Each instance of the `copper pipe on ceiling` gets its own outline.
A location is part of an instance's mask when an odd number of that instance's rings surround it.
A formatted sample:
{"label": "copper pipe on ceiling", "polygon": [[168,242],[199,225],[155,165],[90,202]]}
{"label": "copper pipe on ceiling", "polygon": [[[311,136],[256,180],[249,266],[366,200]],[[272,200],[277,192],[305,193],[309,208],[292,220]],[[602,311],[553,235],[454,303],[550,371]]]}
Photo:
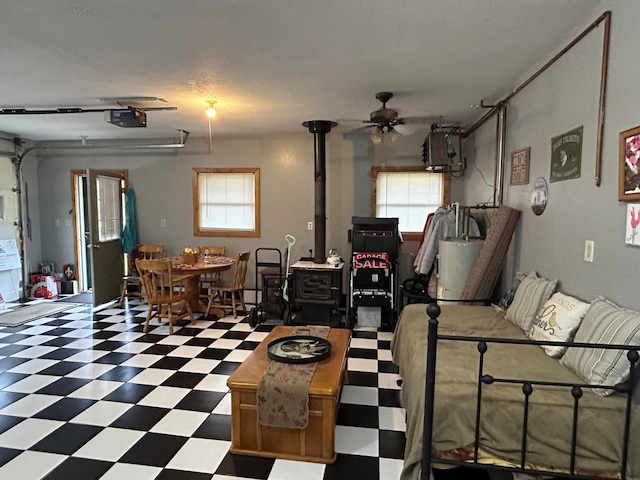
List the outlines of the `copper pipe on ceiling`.
{"label": "copper pipe on ceiling", "polygon": [[605,26],[603,41],[603,49],[601,67],[601,73],[599,107],[598,130],[596,156],[596,165],[595,180],[596,186],[600,186],[600,181],[602,154],[602,141],[604,126],[604,116],[606,93],[610,36],[611,11],[606,11],[591,24],[572,41],[542,67],[504,99],[498,102],[482,117],[468,129],[464,131],[463,138],[466,138],[479,128],[494,115],[499,112],[501,106],[509,101],[518,93],[532,82],[552,65],[579,42],[589,33],[600,25],[604,20]]}
{"label": "copper pipe on ceiling", "polygon": [[498,120],[501,126],[499,144],[499,150],[498,154],[502,160],[500,163],[499,172],[499,181],[500,189],[498,193],[498,206],[503,204],[504,195],[505,167],[506,152],[508,119],[507,114],[507,103],[502,103],[499,111]]}
{"label": "copper pipe on ceiling", "polygon": [[502,138],[501,131],[501,120],[499,115],[496,115],[494,149],[495,147],[494,158],[494,171],[493,188],[493,192],[492,205],[499,205],[498,195],[502,190],[502,185],[499,183],[498,170],[503,167],[504,163],[503,159],[500,156],[500,139]]}
{"label": "copper pipe on ceiling", "polygon": [[601,179],[602,145],[604,131],[606,92],[608,73],[608,65],[610,38],[611,12],[607,11],[602,15],[606,15],[606,20],[604,26],[604,31],[603,48],[601,64],[601,76],[598,119],[598,130],[596,151],[595,178],[595,185],[600,187]]}

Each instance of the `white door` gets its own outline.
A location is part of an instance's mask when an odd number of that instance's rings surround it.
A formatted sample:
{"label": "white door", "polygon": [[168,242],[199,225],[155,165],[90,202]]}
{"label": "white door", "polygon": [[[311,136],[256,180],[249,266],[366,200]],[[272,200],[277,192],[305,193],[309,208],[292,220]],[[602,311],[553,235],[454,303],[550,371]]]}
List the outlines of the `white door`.
{"label": "white door", "polygon": [[17,178],[10,158],[0,156],[0,292],[5,303],[21,299],[20,286],[22,274],[18,225],[18,199],[14,189],[17,185]]}
{"label": "white door", "polygon": [[93,293],[93,306],[101,305],[120,296],[120,288],[123,271],[123,254],[121,241],[122,229],[122,177],[117,173],[87,169],[87,189],[89,200],[89,245]]}

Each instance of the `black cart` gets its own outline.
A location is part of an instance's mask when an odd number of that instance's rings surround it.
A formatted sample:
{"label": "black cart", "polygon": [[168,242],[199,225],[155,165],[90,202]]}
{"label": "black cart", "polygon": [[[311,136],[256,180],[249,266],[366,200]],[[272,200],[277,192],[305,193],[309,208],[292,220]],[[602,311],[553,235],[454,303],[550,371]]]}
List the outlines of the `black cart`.
{"label": "black cart", "polygon": [[371,316],[367,320],[379,318],[379,326],[394,328],[397,314],[397,295],[398,291],[397,278],[400,249],[402,239],[398,229],[398,218],[352,217],[353,228],[350,232],[350,240],[352,244],[352,255],[350,269],[350,285],[348,325],[351,329],[356,324],[367,326],[374,322],[365,322],[363,316]]}
{"label": "black cart", "polygon": [[252,308],[249,314],[249,320],[251,327],[255,327],[259,324],[271,319],[274,320],[282,320],[286,326],[289,322],[288,304],[283,297],[283,290],[285,282],[285,278],[282,265],[282,254],[280,250],[276,248],[259,248],[255,250],[256,294],[261,291],[261,298],[256,307]]}

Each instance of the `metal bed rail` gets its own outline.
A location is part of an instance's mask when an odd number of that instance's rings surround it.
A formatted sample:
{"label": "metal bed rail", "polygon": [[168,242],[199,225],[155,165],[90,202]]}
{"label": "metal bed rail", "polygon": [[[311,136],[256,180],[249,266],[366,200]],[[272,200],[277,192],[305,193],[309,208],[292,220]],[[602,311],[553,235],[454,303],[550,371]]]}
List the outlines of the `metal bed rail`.
{"label": "metal bed rail", "polygon": [[[474,446],[473,462],[468,462],[437,458],[437,463],[446,465],[496,469],[521,473],[551,475],[556,478],[593,479],[594,477],[576,473],[576,451],[579,410],[579,402],[585,388],[596,388],[604,390],[613,390],[626,396],[626,401],[619,478],[625,480],[628,457],[631,413],[635,383],[635,372],[638,366],[640,346],[629,345],[584,343],[574,342],[569,346],[580,348],[592,348],[627,351],[630,372],[629,381],[613,386],[606,386],[583,383],[571,383],[495,377],[484,373],[484,359],[490,344],[506,344],[568,346],[566,342],[543,341],[472,336],[438,335],[438,318],[441,308],[433,302],[427,306],[428,324],[427,359],[421,473],[421,480],[428,480],[433,460],[432,444],[437,350],[438,340],[445,340],[475,342],[479,353],[478,364],[476,412],[475,419]],[[529,399],[536,386],[548,386],[568,389],[573,399],[573,416],[572,423],[569,473],[526,467]],[[479,463],[479,444],[483,386],[496,383],[521,385],[523,397],[522,435],[520,453],[520,465],[516,467],[509,467]]]}

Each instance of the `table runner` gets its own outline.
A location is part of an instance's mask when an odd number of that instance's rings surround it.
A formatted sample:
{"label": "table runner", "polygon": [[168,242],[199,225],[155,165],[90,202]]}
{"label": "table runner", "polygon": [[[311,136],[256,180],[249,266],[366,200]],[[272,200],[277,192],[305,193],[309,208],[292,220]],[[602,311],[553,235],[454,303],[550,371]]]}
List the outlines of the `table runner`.
{"label": "table runner", "polygon": [[[308,423],[309,405],[309,385],[319,362],[304,364],[295,364],[272,361],[257,384],[257,406],[258,420],[261,424],[272,427],[305,429]],[[309,335],[327,339],[330,330],[329,326],[299,326],[294,328],[291,336]]]}

